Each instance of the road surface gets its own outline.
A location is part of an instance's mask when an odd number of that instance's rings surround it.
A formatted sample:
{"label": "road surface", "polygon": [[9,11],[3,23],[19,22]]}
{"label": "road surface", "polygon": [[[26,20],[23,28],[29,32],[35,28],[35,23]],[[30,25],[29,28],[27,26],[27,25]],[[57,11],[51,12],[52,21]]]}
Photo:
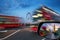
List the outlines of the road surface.
{"label": "road surface", "polygon": [[[42,37],[38,36],[37,33],[32,32],[30,29],[31,28],[26,28],[24,29],[12,30],[11,30],[7,32],[2,34],[2,36],[0,33],[0,40],[42,40]],[[47,40],[49,40],[48,38]],[[13,31],[13,32],[12,33],[12,31]],[[4,34],[4,35],[3,36],[3,34]]]}
{"label": "road surface", "polygon": [[37,35],[38,34],[33,32],[29,29],[31,28],[26,28],[22,29],[13,30],[9,30],[9,31],[4,33],[0,33],[0,40],[40,40],[41,38]]}

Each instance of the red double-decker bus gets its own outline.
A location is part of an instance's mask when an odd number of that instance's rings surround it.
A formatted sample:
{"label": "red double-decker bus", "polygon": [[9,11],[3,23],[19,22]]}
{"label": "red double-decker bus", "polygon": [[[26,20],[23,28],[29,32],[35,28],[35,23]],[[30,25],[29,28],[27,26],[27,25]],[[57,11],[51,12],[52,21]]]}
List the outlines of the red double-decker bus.
{"label": "red double-decker bus", "polygon": [[10,28],[19,27],[23,26],[22,23],[21,17],[10,16],[0,15],[0,26],[1,30],[3,28]]}

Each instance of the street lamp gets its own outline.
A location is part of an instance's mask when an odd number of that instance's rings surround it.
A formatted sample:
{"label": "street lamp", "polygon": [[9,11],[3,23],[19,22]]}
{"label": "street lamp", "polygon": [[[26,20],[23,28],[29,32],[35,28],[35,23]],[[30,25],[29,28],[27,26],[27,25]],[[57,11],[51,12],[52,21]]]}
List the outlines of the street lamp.
{"label": "street lamp", "polygon": [[34,18],[38,18],[38,16],[36,15],[31,16]]}
{"label": "street lamp", "polygon": [[42,14],[38,14],[36,15],[31,16],[35,18],[36,18],[44,16]]}
{"label": "street lamp", "polygon": [[44,15],[40,14],[37,14],[37,16],[42,17]]}

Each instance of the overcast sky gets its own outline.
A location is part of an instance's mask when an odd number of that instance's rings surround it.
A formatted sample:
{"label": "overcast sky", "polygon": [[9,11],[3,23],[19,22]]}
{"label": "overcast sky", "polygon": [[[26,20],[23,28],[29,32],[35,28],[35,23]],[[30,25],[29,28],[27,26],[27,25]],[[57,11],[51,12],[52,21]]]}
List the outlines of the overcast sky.
{"label": "overcast sky", "polygon": [[14,16],[23,17],[27,22],[26,14],[29,12],[32,14],[34,10],[35,10],[40,7],[42,6],[40,5],[44,5],[50,8],[59,13],[60,13],[60,0],[0,0],[0,14],[9,15]]}

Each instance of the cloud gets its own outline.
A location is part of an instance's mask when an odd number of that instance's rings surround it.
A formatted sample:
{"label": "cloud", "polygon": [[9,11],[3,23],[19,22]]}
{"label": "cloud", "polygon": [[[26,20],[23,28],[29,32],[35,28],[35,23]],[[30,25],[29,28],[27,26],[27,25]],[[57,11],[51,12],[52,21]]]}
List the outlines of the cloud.
{"label": "cloud", "polygon": [[[33,11],[34,10],[39,7],[41,6],[39,5],[44,5],[42,4],[46,5],[46,6],[51,8],[58,12],[60,9],[60,5],[57,4],[60,4],[60,0],[52,0],[54,1],[50,0],[0,0],[0,13],[9,15],[20,16],[25,17],[27,13],[30,12],[32,13]],[[26,19],[27,18],[25,18],[25,19]]]}

